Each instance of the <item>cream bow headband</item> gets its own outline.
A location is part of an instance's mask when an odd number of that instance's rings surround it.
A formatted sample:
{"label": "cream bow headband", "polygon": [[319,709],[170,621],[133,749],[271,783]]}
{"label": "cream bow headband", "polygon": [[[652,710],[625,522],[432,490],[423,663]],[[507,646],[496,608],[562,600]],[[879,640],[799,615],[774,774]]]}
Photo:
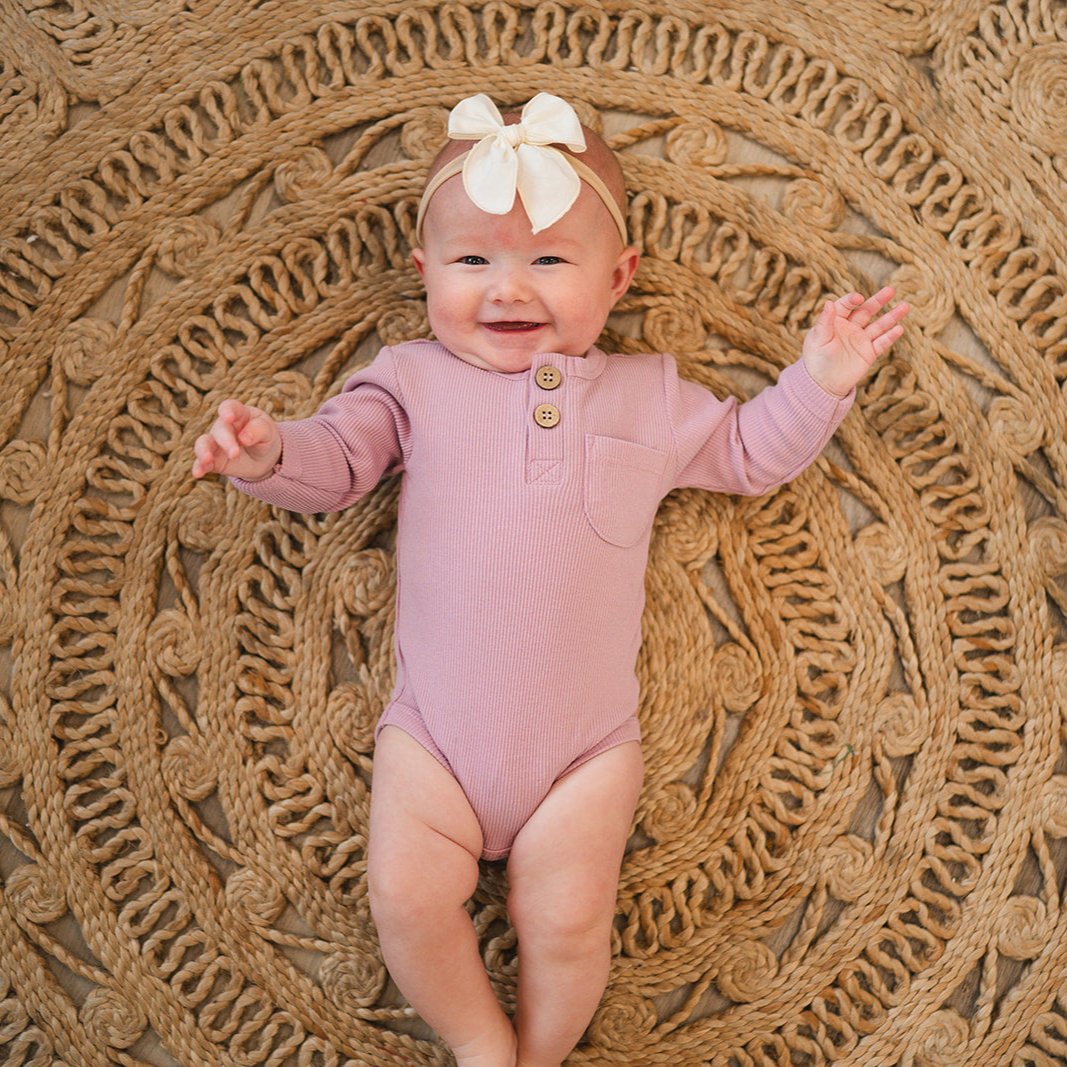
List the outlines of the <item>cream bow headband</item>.
{"label": "cream bow headband", "polygon": [[542,91],[523,107],[519,124],[505,125],[497,107],[484,93],[461,100],[449,115],[448,136],[453,139],[479,141],[474,147],[445,166],[428,184],[421,199],[416,224],[416,239],[420,244],[422,224],[430,199],[445,181],[462,172],[464,191],[478,209],[501,216],[511,211],[517,193],[536,233],[553,225],[570,209],[579,195],[581,181],[585,181],[599,196],[612,215],[624,245],[627,241],[625,223],[619,206],[598,175],[578,160],[550,146],[561,143],[577,153],[587,150],[579,119],[569,103]]}

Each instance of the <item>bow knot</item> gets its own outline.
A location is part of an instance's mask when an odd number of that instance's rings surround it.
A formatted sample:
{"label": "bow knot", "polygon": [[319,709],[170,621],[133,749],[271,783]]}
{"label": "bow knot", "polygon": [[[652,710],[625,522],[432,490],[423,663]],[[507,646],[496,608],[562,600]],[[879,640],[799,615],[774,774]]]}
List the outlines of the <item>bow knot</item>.
{"label": "bow knot", "polygon": [[507,214],[512,209],[517,192],[535,233],[552,225],[568,211],[580,193],[581,180],[565,156],[551,144],[563,144],[575,152],[585,151],[585,140],[578,117],[570,105],[558,97],[541,92],[523,107],[520,122],[506,126],[494,102],[483,93],[464,99],[450,112],[448,134],[450,138],[478,141],[465,158],[462,173],[465,192],[478,208],[492,214]]}
{"label": "bow knot", "polygon": [[514,123],[516,124],[506,125],[495,135],[501,139],[511,148],[516,148],[521,144],[526,143],[526,132],[520,123]]}

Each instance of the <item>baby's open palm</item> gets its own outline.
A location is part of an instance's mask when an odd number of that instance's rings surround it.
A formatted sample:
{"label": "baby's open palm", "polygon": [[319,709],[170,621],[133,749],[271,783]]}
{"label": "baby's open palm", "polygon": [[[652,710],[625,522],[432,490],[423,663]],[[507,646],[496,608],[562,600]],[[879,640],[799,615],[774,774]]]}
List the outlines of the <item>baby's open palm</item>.
{"label": "baby's open palm", "polygon": [[910,309],[906,303],[899,304],[885,313],[879,314],[895,293],[892,287],[885,287],[865,300],[860,293],[851,293],[835,301],[826,301],[818,320],[804,338],[802,353],[809,372],[816,382],[829,392],[844,397],[866,375],[877,358],[885,354],[891,346],[903,333],[902,321]]}

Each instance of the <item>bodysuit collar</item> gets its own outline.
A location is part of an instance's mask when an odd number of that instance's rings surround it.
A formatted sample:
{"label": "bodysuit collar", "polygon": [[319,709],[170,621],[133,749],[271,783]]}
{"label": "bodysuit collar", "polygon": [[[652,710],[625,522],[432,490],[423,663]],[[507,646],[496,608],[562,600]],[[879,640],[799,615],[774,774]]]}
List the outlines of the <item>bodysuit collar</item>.
{"label": "bodysuit collar", "polygon": [[568,356],[557,353],[538,353],[533,358],[529,370],[509,373],[496,370],[473,361],[458,353],[450,353],[470,365],[505,378],[524,380],[543,366],[549,365],[554,366],[566,375],[587,380],[595,379],[602,373],[607,361],[607,355],[598,347],[592,346],[585,356]]}
{"label": "bodysuit collar", "polygon": [[525,374],[534,373],[543,366],[553,366],[565,374],[574,377],[589,380],[597,378],[603,371],[607,358],[604,352],[594,346],[583,356],[579,357],[562,355],[557,353],[539,353],[533,357],[530,369]]}

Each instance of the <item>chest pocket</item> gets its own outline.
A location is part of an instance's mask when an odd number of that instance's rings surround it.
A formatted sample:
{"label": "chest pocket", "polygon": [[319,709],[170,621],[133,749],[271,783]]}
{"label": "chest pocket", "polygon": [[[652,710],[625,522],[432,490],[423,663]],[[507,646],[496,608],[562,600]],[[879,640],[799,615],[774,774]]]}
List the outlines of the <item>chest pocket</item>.
{"label": "chest pocket", "polygon": [[651,527],[661,495],[661,484],[668,453],[618,438],[587,434],[583,496],[586,517],[597,533],[609,543],[622,547],[633,546]]}

